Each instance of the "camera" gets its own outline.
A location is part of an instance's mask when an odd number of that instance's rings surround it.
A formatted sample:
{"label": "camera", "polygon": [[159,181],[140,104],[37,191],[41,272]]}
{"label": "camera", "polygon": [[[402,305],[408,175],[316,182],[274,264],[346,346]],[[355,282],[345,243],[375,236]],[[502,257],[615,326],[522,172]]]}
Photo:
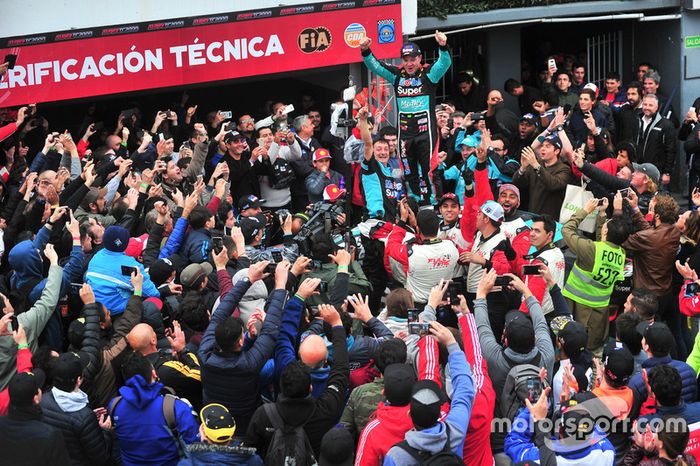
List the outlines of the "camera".
{"label": "camera", "polygon": [[318,291],[322,293],[326,293],[328,290],[328,282],[324,281],[321,281],[318,286]]}
{"label": "camera", "polygon": [[539,270],[539,264],[536,264],[532,265],[523,265],[522,270],[522,275],[537,275],[540,273]]}
{"label": "camera", "polygon": [[472,121],[475,122],[480,121],[485,119],[485,115],[484,112],[474,112],[476,113],[472,113],[471,118]]}
{"label": "camera", "polygon": [[409,334],[414,335],[424,336],[429,334],[429,330],[430,326],[428,322],[422,323],[424,322],[413,322],[408,324],[409,330]]}
{"label": "camera", "polygon": [[691,294],[696,294],[700,291],[700,287],[697,283],[693,282],[694,283],[688,283],[686,286],[686,293]]}
{"label": "camera", "polygon": [[466,288],[466,277],[456,277],[451,280],[448,286],[448,294],[450,303],[456,305],[460,303],[459,295],[461,295],[466,297],[467,293]]}
{"label": "camera", "polygon": [[338,118],[338,122],[337,125],[338,127],[349,128],[353,128],[357,125],[357,121],[353,119],[349,118]]}
{"label": "camera", "polygon": [[511,284],[512,278],[508,276],[497,276],[494,285],[497,286],[507,286]]}
{"label": "camera", "polygon": [[315,234],[322,231],[329,233],[339,225],[338,218],[344,211],[342,202],[331,203],[327,202],[316,202],[307,213],[309,219],[302,227],[294,238],[294,240],[299,246],[303,254],[310,249],[308,241]]}

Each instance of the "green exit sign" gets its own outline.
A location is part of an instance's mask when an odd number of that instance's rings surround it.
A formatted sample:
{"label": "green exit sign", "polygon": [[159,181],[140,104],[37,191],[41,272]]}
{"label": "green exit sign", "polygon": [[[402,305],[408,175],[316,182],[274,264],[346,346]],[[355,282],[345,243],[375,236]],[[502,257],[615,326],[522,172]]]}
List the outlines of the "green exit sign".
{"label": "green exit sign", "polygon": [[695,35],[697,36],[689,36],[685,37],[685,48],[700,48],[700,35]]}

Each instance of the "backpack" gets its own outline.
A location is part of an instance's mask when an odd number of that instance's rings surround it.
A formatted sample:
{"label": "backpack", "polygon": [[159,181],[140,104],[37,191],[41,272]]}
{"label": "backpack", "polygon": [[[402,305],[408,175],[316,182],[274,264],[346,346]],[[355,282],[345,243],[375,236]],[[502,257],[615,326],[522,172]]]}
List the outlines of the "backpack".
{"label": "backpack", "polygon": [[278,156],[272,166],[272,173],[269,177],[271,189],[282,189],[289,188],[296,179],[292,166],[283,158]]}
{"label": "backpack", "polygon": [[406,440],[400,442],[395,445],[408,453],[416,460],[418,465],[426,465],[437,466],[441,465],[454,466],[464,466],[463,458],[453,452],[450,447],[450,429],[446,426],[447,439],[444,448],[439,452],[431,455],[429,452],[417,449],[409,445]]}
{"label": "backpack", "polygon": [[[179,456],[182,458],[186,456],[186,449],[184,441],[177,428],[177,425],[175,409],[175,400],[179,398],[171,394],[164,394],[162,406],[163,416],[166,422],[167,427],[176,444]],[[108,407],[108,413],[114,422],[114,412],[118,404],[122,401],[123,397],[120,394],[111,400]]]}
{"label": "backpack", "polygon": [[513,420],[521,408],[525,406],[525,401],[531,394],[534,388],[540,392],[550,385],[545,381],[543,384],[539,376],[541,360],[541,356],[539,353],[537,357],[531,364],[517,364],[505,355],[503,356],[512,367],[507,375],[501,396],[499,405],[501,417]]}
{"label": "backpack", "polygon": [[267,450],[264,463],[268,466],[316,466],[317,462],[314,456],[312,448],[303,424],[295,427],[286,426],[280,415],[275,403],[267,403],[263,405],[265,413],[270,421],[275,430]]}

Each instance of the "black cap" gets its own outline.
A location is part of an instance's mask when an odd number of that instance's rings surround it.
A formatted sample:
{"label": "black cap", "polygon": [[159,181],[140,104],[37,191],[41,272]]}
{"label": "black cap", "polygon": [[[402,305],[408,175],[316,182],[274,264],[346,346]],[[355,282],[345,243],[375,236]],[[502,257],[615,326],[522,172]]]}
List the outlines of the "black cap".
{"label": "black cap", "polygon": [[575,359],[585,350],[588,338],[586,330],[584,326],[574,320],[569,316],[556,316],[549,325],[555,335],[561,340],[564,351],[569,358]]}
{"label": "black cap", "polygon": [[227,132],[224,138],[224,142],[227,143],[240,139],[245,139],[245,136],[240,133],[234,130],[232,131]]}
{"label": "black cap", "polygon": [[532,350],[535,343],[535,338],[534,327],[529,317],[523,312],[516,310],[512,310],[506,314],[504,326],[508,340],[508,346],[514,351],[523,354],[527,353]]}
{"label": "black cap", "polygon": [[331,429],[323,435],[321,446],[319,461],[319,466],[352,466],[354,462],[355,443],[349,431],[342,427],[337,427]]}
{"label": "black cap", "polygon": [[259,214],[254,216],[241,218],[240,222],[240,228],[245,240],[246,244],[252,243],[254,239],[260,231],[264,229],[266,225],[266,218],[263,214]]}
{"label": "black cap", "polygon": [[417,56],[422,54],[420,47],[416,43],[412,42],[407,42],[402,45],[401,51],[401,57],[408,56]]}
{"label": "black cap", "polygon": [[10,381],[8,387],[8,391],[10,399],[10,404],[16,406],[32,406],[34,397],[44,384],[45,378],[44,372],[40,369],[36,369],[31,372],[21,372],[14,375]]}
{"label": "black cap", "polygon": [[411,400],[412,390],[413,385],[416,381],[416,374],[412,367],[407,364],[395,363],[386,367],[384,371],[384,395],[387,401],[393,406],[404,406],[409,404]]}
{"label": "black cap", "polygon": [[675,343],[675,339],[670,329],[665,323],[659,322],[653,322],[643,321],[636,326],[637,332],[641,334],[649,347],[649,349],[655,357],[663,357],[668,355],[671,351]]}
{"label": "black cap", "polygon": [[624,344],[620,342],[613,342],[606,347],[603,354],[603,364],[605,368],[605,375],[618,386],[626,385],[634,370],[634,357]]}
{"label": "black cap", "polygon": [[540,125],[539,124],[539,118],[537,117],[531,113],[527,113],[520,117],[519,122],[528,122],[526,123],[536,126]]}
{"label": "black cap", "polygon": [[52,378],[55,385],[62,385],[62,386],[74,384],[76,383],[78,377],[82,376],[83,370],[87,365],[88,361],[87,357],[82,357],[77,353],[69,352],[59,354],[59,357],[53,360],[50,365]]}
{"label": "black cap", "polygon": [[562,149],[563,145],[560,139],[557,135],[550,135],[545,138],[545,141],[548,142],[556,148],[558,149]]}
{"label": "black cap", "polygon": [[175,267],[171,260],[166,258],[164,258],[156,261],[151,265],[148,271],[151,281],[157,286],[163,285],[166,281],[172,274],[175,270]]}
{"label": "black cap", "polygon": [[256,196],[252,194],[241,198],[238,203],[238,208],[239,212],[252,208],[257,208],[266,202],[266,200],[257,198]]}
{"label": "black cap", "polygon": [[432,380],[420,380],[413,384],[410,406],[410,414],[415,427],[419,429],[425,429],[433,426],[439,421],[441,406],[446,402],[446,397],[437,383]]}
{"label": "black cap", "polygon": [[459,199],[456,195],[456,194],[450,192],[446,192],[440,199],[437,207],[441,207],[443,203],[449,200],[454,202],[459,206],[461,205]]}

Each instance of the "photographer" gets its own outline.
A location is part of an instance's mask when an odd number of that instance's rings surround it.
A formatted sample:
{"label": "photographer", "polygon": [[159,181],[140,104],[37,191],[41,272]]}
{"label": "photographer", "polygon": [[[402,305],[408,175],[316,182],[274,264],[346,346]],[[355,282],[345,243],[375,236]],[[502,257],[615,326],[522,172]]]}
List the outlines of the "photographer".
{"label": "photographer", "polygon": [[273,261],[273,256],[272,251],[280,251],[284,259],[292,263],[295,261],[299,254],[299,246],[294,243],[292,233],[292,217],[289,213],[285,219],[280,219],[284,236],[284,244],[280,246],[270,247],[266,247],[263,243],[263,235],[267,224],[267,220],[264,214],[258,214],[253,216],[240,218],[240,228],[245,241],[245,255],[250,258],[250,263],[255,263],[264,260]]}
{"label": "photographer", "polygon": [[263,160],[263,164],[269,164],[268,175],[260,177],[260,195],[266,200],[265,207],[274,211],[282,209],[292,210],[292,195],[290,190],[295,178],[290,162],[301,159],[301,148],[293,133],[288,131],[286,134],[280,131],[273,133],[272,129],[267,127],[258,129],[258,146],[252,154],[267,152],[268,157]]}

